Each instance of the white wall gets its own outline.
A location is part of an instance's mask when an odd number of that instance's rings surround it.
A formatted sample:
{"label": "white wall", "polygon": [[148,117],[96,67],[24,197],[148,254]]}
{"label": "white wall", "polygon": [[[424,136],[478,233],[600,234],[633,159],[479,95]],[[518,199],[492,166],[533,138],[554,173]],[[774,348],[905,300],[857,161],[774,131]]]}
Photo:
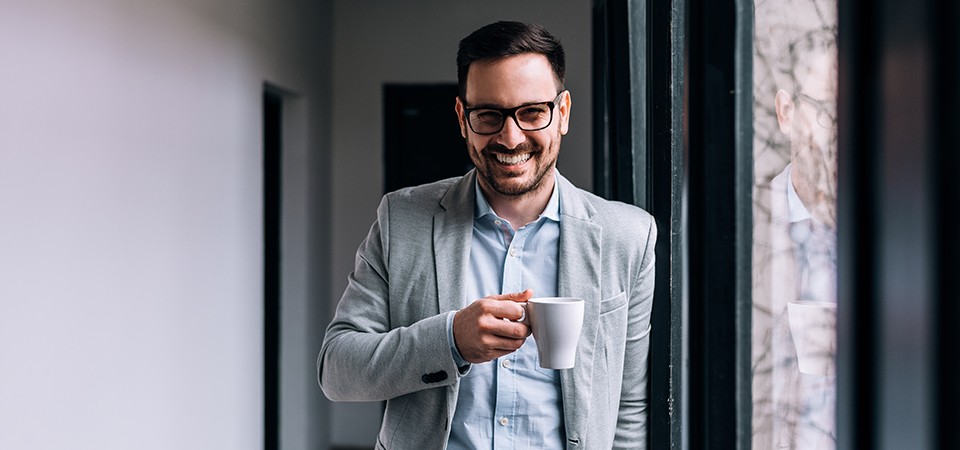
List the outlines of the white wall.
{"label": "white wall", "polygon": [[330,8],[324,2],[251,0],[37,0],[0,3],[0,388],[0,449],[262,449],[262,331],[261,96],[264,80],[292,90],[285,180],[284,331],[285,399],[283,432],[285,448],[324,448],[327,435],[325,404],[313,378],[315,357],[328,307],[312,308],[307,298],[322,287],[325,297],[328,227],[319,217],[328,216],[326,144],[328,63]]}
{"label": "white wall", "polygon": [[[579,0],[497,0],[482,2],[439,0],[405,1],[368,0],[339,0],[334,3],[333,144],[333,225],[331,298],[339,299],[353,265],[355,250],[369,228],[382,192],[382,84],[390,82],[456,82],[456,53],[459,40],[482,25],[498,20],[517,20],[541,23],[560,39],[567,53],[567,86],[573,97],[571,129],[563,142],[558,166],[563,174],[581,187],[592,189],[591,138],[591,2]],[[379,424],[380,404],[334,404],[332,437],[336,444],[372,446]],[[450,151],[466,151],[464,146]],[[451,115],[454,101],[450,98]]]}

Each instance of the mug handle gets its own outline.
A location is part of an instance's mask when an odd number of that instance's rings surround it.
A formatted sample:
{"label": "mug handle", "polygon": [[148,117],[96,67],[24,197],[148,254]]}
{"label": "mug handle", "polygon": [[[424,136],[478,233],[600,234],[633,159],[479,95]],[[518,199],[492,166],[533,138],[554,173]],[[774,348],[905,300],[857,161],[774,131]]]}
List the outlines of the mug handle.
{"label": "mug handle", "polygon": [[502,319],[506,321],[521,323],[524,323],[529,325],[529,321],[527,313],[527,308],[528,302],[515,302],[522,307],[522,314],[520,318],[516,320],[512,320],[505,318]]}

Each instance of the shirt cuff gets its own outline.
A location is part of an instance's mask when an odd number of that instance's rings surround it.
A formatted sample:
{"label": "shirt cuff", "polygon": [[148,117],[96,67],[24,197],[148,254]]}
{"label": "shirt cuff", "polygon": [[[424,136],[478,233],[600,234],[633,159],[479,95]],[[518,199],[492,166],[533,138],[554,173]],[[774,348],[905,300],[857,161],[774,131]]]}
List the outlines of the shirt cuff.
{"label": "shirt cuff", "polygon": [[456,347],[453,330],[453,320],[457,311],[452,311],[448,313],[446,328],[447,326],[447,334],[452,356],[458,368],[460,375],[464,375],[470,367],[470,363],[463,359]]}

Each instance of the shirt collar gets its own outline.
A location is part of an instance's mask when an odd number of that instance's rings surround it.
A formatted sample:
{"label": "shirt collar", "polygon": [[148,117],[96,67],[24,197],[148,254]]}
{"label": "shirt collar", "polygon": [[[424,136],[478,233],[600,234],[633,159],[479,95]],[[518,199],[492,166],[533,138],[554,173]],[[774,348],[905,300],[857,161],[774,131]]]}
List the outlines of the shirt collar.
{"label": "shirt collar", "polygon": [[792,183],[792,164],[788,164],[787,169],[787,201],[788,215],[790,223],[811,219],[811,215],[800,199]]}
{"label": "shirt collar", "polygon": [[[560,221],[560,204],[558,192],[560,184],[555,181],[554,187],[550,198],[545,208],[538,217],[546,218],[558,222]],[[496,215],[483,194],[479,186],[479,176],[475,184],[475,195],[476,199],[475,206],[475,220],[489,215]],[[555,168],[555,176],[560,174]]]}

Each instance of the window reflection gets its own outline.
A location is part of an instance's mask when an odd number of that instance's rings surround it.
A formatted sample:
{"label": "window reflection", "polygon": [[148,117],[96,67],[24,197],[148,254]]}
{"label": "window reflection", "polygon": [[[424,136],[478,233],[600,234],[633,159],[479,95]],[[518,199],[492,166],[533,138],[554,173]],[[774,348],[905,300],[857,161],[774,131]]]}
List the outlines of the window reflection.
{"label": "window reflection", "polygon": [[837,150],[836,100],[837,96],[836,0],[772,0],[755,2],[754,99],[754,237],[753,260],[753,449],[835,449],[836,376],[834,363],[836,335],[836,206]]}

